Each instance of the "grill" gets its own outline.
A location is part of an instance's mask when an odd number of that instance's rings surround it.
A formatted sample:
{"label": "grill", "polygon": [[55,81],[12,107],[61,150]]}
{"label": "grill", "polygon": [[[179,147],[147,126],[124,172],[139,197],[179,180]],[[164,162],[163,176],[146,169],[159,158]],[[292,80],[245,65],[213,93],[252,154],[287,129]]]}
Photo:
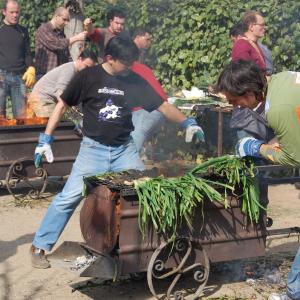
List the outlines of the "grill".
{"label": "grill", "polygon": [[[27,125],[5,126],[0,126],[0,186],[7,189],[13,196],[17,197],[15,192],[18,187],[25,186],[33,189],[29,194],[37,196],[45,189],[48,176],[64,176],[70,173],[71,168],[79,149],[80,139],[74,132],[74,124],[69,122],[61,122],[54,133],[55,141],[52,147],[55,160],[51,165],[44,161],[42,167],[38,169],[35,168],[33,159],[34,151],[38,141],[39,132],[45,132],[45,125]],[[34,180],[42,181],[42,186],[33,184]]]}
{"label": "grill", "polygon": [[[80,276],[90,276],[112,278],[123,275],[147,272],[147,279],[149,288],[152,294],[157,297],[159,282],[168,279],[170,284],[166,294],[169,299],[179,293],[177,282],[183,280],[187,276],[191,276],[190,282],[193,292],[193,300],[200,296],[208,278],[210,262],[227,261],[244,258],[262,256],[265,252],[265,242],[267,234],[266,227],[266,213],[262,210],[259,224],[248,224],[245,216],[241,211],[241,202],[238,195],[228,195],[228,202],[231,208],[226,210],[222,204],[206,201],[202,211],[201,207],[196,208],[192,224],[193,232],[185,224],[177,228],[177,237],[175,243],[168,241],[164,235],[158,233],[151,225],[144,239],[139,229],[138,220],[139,204],[138,197],[133,187],[120,184],[108,179],[88,178],[84,180],[88,186],[88,196],[81,210],[80,217],[81,231],[86,243],[84,247],[99,257],[86,269],[82,272]],[[261,185],[260,201],[266,206],[267,200],[267,185]]]}

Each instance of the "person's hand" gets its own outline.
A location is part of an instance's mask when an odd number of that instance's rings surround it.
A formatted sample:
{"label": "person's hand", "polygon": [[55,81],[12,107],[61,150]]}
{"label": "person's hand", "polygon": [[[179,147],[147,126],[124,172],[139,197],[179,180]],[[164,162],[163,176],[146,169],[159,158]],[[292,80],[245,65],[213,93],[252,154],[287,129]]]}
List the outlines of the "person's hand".
{"label": "person's hand", "polygon": [[84,41],[86,39],[87,35],[87,31],[82,31],[84,32],[81,32],[76,35],[78,41]]}
{"label": "person's hand", "polygon": [[88,27],[88,26],[92,25],[92,19],[90,18],[86,18],[83,23],[84,25],[84,27]]}
{"label": "person's hand", "polygon": [[264,144],[264,142],[251,137],[246,137],[241,139],[237,142],[237,143],[235,147],[236,153],[237,156],[242,157],[248,156],[257,157],[261,157],[260,151],[260,147]]}
{"label": "person's hand", "polygon": [[45,155],[47,162],[52,163],[54,159],[51,147],[52,142],[53,144],[54,138],[54,137],[50,135],[44,133],[40,133],[39,138],[38,144],[35,150],[34,159],[35,166],[36,168],[40,167],[43,155]]}
{"label": "person's hand", "polygon": [[29,88],[31,88],[34,84],[36,80],[36,72],[34,67],[30,66],[31,67],[28,67],[22,78],[25,82],[25,86]]}
{"label": "person's hand", "polygon": [[89,35],[93,33],[93,23],[91,18],[86,18],[83,23],[84,27],[84,30],[88,32],[88,36]]}
{"label": "person's hand", "polygon": [[187,118],[186,120],[182,122],[181,127],[186,130],[185,141],[188,143],[192,142],[193,140],[197,143],[198,142],[204,142],[205,140],[204,133],[202,129],[197,123],[197,121],[193,118]]}

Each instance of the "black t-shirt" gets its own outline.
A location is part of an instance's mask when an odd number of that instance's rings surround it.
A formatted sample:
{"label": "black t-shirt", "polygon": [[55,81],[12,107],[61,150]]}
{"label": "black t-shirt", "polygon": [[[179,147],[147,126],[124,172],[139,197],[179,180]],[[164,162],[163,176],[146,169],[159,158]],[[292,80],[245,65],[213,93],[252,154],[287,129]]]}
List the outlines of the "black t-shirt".
{"label": "black t-shirt", "polygon": [[122,145],[128,141],[130,133],[134,128],[132,122],[132,109],[135,107],[142,107],[148,111],[152,111],[158,108],[164,101],[145,80],[131,71],[128,76],[113,76],[109,74],[103,69],[102,65],[92,67],[87,68],[76,74],[63,93],[61,97],[69,106],[74,106],[82,103],[83,113],[83,131],[84,135],[97,141],[102,144],[114,146]]}

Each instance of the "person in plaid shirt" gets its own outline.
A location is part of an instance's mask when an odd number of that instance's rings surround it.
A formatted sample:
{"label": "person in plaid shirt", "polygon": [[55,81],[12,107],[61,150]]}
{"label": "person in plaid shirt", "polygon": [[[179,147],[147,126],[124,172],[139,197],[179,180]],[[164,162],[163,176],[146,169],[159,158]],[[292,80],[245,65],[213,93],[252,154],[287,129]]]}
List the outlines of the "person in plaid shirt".
{"label": "person in plaid shirt", "polygon": [[67,9],[63,7],[58,7],[55,11],[53,16],[51,20],[47,23],[43,23],[38,29],[36,35],[36,54],[35,58],[38,77],[39,78],[54,68],[60,65],[70,61],[70,57],[69,46],[78,41],[84,41],[88,32],[84,31],[68,39],[65,35],[63,31],[64,27],[66,26],[70,19],[69,13]]}

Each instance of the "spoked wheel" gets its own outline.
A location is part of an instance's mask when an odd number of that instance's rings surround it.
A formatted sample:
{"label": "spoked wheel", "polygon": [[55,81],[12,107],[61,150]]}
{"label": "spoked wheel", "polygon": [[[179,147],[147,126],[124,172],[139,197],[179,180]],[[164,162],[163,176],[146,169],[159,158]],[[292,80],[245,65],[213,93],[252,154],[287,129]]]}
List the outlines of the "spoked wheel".
{"label": "spoked wheel", "polygon": [[[147,279],[149,288],[152,294],[159,300],[154,284],[159,285],[159,281],[167,279],[171,282],[167,290],[166,297],[168,300],[173,299],[177,300],[190,299],[198,299],[200,296],[208,280],[210,266],[208,257],[205,250],[197,243],[193,243],[187,238],[178,238],[175,242],[163,243],[157,248],[150,259],[147,271]],[[189,289],[189,292],[179,289],[180,282],[184,280],[188,275],[193,279],[189,281],[189,287],[192,280],[192,289]]]}
{"label": "spoked wheel", "polygon": [[42,167],[36,168],[32,159],[28,159],[24,158],[16,161],[11,164],[6,174],[6,178],[5,183],[6,183],[6,187],[9,192],[15,199],[20,200],[26,198],[37,199],[44,192],[47,185],[47,174],[46,169]]}

